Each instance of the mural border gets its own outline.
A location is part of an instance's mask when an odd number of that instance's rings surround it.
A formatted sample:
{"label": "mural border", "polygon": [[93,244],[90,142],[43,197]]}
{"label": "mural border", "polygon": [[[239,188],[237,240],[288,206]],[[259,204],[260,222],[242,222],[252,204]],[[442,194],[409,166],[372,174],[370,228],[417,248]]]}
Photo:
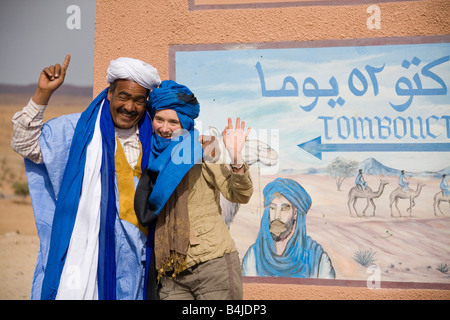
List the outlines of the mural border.
{"label": "mural border", "polygon": [[309,1],[287,2],[280,1],[271,3],[258,3],[236,4],[225,4],[205,5],[201,5],[195,4],[195,0],[188,0],[188,11],[203,10],[213,10],[236,9],[261,9],[272,8],[295,7],[322,6],[338,6],[361,5],[371,5],[381,3],[413,1],[421,1],[419,0],[376,0],[372,1],[362,0],[335,0],[315,1],[313,0]]}
{"label": "mural border", "polygon": [[339,47],[367,46],[390,45],[423,44],[442,43],[450,43],[450,35],[437,35],[435,36],[421,36],[399,37],[368,38],[346,39],[315,40],[311,41],[294,41],[272,42],[238,43],[222,43],[200,44],[175,44],[169,46],[169,79],[176,80],[176,53],[183,51],[204,51],[227,50],[271,49],[304,48]]}
{"label": "mural border", "polygon": [[[422,36],[400,37],[374,38],[342,39],[307,41],[268,42],[254,43],[238,43],[216,44],[178,44],[169,46],[169,79],[176,80],[176,53],[184,51],[204,51],[227,50],[271,49],[298,48],[342,47],[345,46],[363,46],[394,45],[440,43],[450,43],[450,35],[438,35],[436,36]],[[273,277],[251,277],[245,276],[243,279],[244,283],[279,284],[311,285],[322,286],[355,287],[367,287],[367,281],[361,280],[329,279],[299,278]],[[419,289],[450,290],[450,284],[442,283],[381,281],[381,288],[386,289]]]}
{"label": "mural border", "polygon": [[[273,284],[282,285],[284,284],[324,286],[343,287],[356,287],[367,288],[367,281],[361,280],[330,279],[300,278],[276,277],[270,277],[244,276],[243,279],[244,284]],[[410,282],[385,281],[381,280],[380,283],[380,289],[420,289],[443,290],[450,290],[450,284],[444,283]]]}

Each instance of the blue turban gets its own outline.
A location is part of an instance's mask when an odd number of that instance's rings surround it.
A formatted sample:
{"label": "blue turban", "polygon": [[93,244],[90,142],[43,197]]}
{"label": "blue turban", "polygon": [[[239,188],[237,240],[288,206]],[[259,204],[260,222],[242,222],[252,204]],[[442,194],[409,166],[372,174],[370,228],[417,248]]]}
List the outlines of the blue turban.
{"label": "blue turban", "polygon": [[265,200],[264,206],[267,207],[275,197],[277,192],[281,194],[295,207],[302,213],[306,214],[309,209],[311,205],[311,199],[309,195],[302,186],[293,180],[289,179],[278,178],[266,185],[263,191],[264,196]]}
{"label": "blue turban", "polygon": [[[323,251],[322,247],[306,235],[306,214],[311,205],[311,199],[309,195],[300,184],[290,179],[278,178],[266,185],[263,192],[265,199],[265,208],[261,223],[260,231],[254,245],[249,250],[245,256],[243,264],[244,266],[249,252],[253,250],[255,257],[256,268],[258,276],[301,277],[299,278],[317,277],[319,269],[319,262]],[[270,233],[269,209],[271,201],[275,198],[277,192],[287,199],[297,210],[297,222],[292,236],[289,240],[284,251],[281,255],[277,255],[275,244]]]}
{"label": "blue turban", "polygon": [[149,96],[149,109],[152,120],[157,110],[170,109],[176,111],[182,126],[185,130],[189,131],[193,129],[195,124],[194,120],[198,117],[200,110],[199,104],[193,93],[185,86],[177,83],[171,80],[167,80],[162,82],[160,86],[152,91]]}

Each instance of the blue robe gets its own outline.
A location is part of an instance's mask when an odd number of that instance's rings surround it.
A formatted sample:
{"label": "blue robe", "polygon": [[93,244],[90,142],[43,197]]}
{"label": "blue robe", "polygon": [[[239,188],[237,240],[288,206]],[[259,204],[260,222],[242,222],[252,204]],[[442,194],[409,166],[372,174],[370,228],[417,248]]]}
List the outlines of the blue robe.
{"label": "blue robe", "polygon": [[398,181],[399,186],[401,186],[403,191],[405,192],[408,191],[408,185],[410,184],[405,181],[405,178],[404,174],[401,174]]}
{"label": "blue robe", "polygon": [[[79,122],[81,114],[72,114],[53,119],[44,124],[40,138],[40,144],[44,161],[44,164],[37,164],[25,158],[25,166],[40,245],[32,285],[31,299],[54,299],[54,294],[41,295],[44,291],[44,277],[52,275],[45,274],[50,251],[55,214],[59,194],[63,187],[62,183],[68,161],[76,127]],[[115,279],[113,279],[115,289],[112,295],[113,299],[144,299],[144,285],[147,238],[144,233],[131,223],[120,219],[119,212],[119,198],[115,196],[115,216],[112,217],[113,221],[113,240],[112,251],[108,255],[99,248],[99,269],[106,256],[114,258],[108,265],[114,264]],[[114,189],[117,196],[117,181],[115,176],[107,180],[114,184]],[[145,134],[150,135],[147,130],[140,130],[140,136]],[[112,137],[108,137],[109,141],[115,141],[114,133],[112,130]],[[105,228],[105,218],[102,218],[101,228]],[[100,289],[98,298],[105,298]],[[148,117],[145,121],[147,128],[150,124]],[[102,281],[99,274],[99,288]],[[106,90],[101,95],[106,98]],[[104,109],[108,114],[110,110]],[[112,142],[112,151],[114,144],[116,142]],[[137,179],[135,179],[135,187],[137,184]]]}
{"label": "blue robe", "polygon": [[355,180],[355,184],[358,185],[360,185],[363,191],[365,191],[366,185],[366,183],[362,174],[360,173],[359,173],[356,178]]}
{"label": "blue robe", "polygon": [[442,178],[440,185],[440,187],[442,190],[444,195],[446,196],[450,195],[450,189],[448,184],[445,178]]}

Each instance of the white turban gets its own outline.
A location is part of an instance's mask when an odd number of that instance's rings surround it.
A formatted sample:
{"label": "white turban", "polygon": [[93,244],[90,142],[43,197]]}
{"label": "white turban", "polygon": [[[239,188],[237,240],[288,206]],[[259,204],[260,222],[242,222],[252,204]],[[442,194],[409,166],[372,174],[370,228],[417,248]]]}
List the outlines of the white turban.
{"label": "white turban", "polygon": [[157,70],[152,66],[140,60],[124,57],[122,57],[111,61],[107,71],[107,82],[111,83],[118,79],[122,79],[134,81],[144,88],[151,90],[159,86],[161,82]]}

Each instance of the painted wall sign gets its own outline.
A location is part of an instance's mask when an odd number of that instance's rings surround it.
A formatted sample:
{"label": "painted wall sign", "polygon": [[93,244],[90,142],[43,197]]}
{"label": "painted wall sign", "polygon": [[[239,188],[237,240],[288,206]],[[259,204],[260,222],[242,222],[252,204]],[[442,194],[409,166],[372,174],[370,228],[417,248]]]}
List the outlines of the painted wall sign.
{"label": "painted wall sign", "polygon": [[450,283],[450,198],[447,181],[450,171],[450,36],[436,37],[369,39],[264,44],[177,46],[171,47],[171,78],[190,87],[200,101],[201,111],[196,127],[204,134],[219,134],[225,126],[227,117],[240,117],[252,129],[245,155],[251,167],[255,190],[249,204],[238,206],[223,201],[224,216],[240,252],[243,274],[249,276],[289,277],[354,280],[366,280],[375,274],[378,285],[384,281],[435,283]]}

